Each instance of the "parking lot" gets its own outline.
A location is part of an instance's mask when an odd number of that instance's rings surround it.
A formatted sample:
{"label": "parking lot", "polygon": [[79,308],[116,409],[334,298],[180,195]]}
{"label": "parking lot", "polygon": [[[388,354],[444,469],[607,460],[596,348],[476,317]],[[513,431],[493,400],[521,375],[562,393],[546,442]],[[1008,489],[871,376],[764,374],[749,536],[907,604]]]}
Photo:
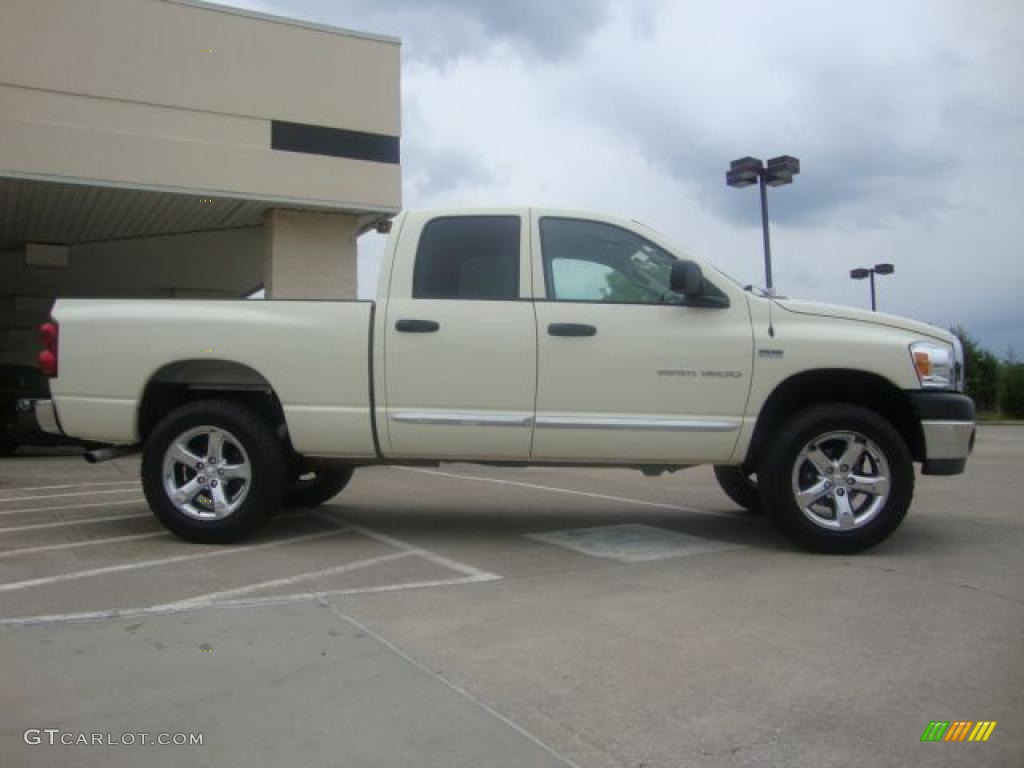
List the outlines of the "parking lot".
{"label": "parking lot", "polygon": [[[224,548],[187,544],[162,530],[141,499],[135,457],[91,467],[75,456],[23,454],[0,462],[0,714],[0,751],[19,765],[139,765],[142,750],[147,765],[558,766],[673,766],[1024,765],[1024,504],[1024,427],[982,427],[966,476],[919,479],[915,503],[903,527],[884,545],[856,557],[826,557],[798,552],[766,522],[737,510],[718,489],[708,467],[655,478],[624,470],[491,468],[465,465],[362,469],[344,493],[322,508],[281,513],[253,540]],[[203,733],[202,746],[25,744],[26,729],[58,729],[63,733]],[[921,733],[931,720],[998,721],[987,743],[920,743]]]}

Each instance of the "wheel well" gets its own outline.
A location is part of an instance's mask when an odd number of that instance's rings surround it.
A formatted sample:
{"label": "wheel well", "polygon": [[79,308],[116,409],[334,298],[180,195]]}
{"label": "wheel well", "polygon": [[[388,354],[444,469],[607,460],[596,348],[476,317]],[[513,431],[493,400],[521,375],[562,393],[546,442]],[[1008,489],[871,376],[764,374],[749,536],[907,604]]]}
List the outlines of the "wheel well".
{"label": "wheel well", "polygon": [[883,377],[862,371],[845,369],[821,369],[797,374],[781,383],[766,400],[759,415],[745,463],[749,467],[756,467],[763,452],[771,443],[771,437],[788,416],[805,407],[824,402],[841,402],[861,406],[876,412],[891,423],[903,438],[915,461],[924,461],[924,441],[917,413],[908,395]]}
{"label": "wheel well", "polygon": [[138,433],[140,442],[144,442],[157,423],[171,411],[189,402],[213,398],[233,401],[243,404],[264,415],[287,442],[284,414],[279,399],[267,380],[250,367],[230,361],[205,359],[174,362],[160,369],[151,377],[144,390],[138,414]]}

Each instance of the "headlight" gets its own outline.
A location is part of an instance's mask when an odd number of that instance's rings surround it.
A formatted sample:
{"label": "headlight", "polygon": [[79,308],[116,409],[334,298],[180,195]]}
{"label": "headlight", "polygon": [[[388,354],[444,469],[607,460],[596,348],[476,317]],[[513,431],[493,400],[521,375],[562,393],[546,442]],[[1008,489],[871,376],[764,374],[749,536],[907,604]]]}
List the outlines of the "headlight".
{"label": "headlight", "polygon": [[911,358],[922,388],[949,389],[955,389],[956,374],[953,350],[950,346],[931,342],[916,342],[910,346]]}

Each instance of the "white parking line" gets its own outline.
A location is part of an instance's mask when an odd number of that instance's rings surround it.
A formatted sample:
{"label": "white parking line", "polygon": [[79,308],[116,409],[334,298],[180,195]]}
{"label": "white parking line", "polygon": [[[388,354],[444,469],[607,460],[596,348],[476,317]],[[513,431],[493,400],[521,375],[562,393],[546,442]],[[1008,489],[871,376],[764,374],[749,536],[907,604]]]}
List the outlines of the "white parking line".
{"label": "white parking line", "polygon": [[323,599],[330,597],[353,596],[394,592],[425,588],[468,585],[497,580],[503,577],[492,574],[489,578],[462,577],[333,590],[306,593],[195,603],[189,601],[141,608],[111,609],[89,612],[43,615],[14,618],[0,618],[0,626],[28,626],[53,623],[68,623],[94,621],[116,618],[122,619],[182,613],[211,608],[232,608],[259,607]]}
{"label": "white parking line", "polygon": [[[172,614],[213,607],[234,607],[257,606],[321,599],[326,597],[384,593],[424,588],[464,585],[500,580],[500,576],[451,559],[384,534],[330,517],[321,512],[315,516],[346,527],[317,536],[351,530],[401,550],[394,553],[338,566],[321,571],[304,573],[267,582],[247,585],[217,593],[202,595],[173,603],[145,607],[0,619],[0,626],[24,626]],[[463,574],[456,578],[428,580],[284,595],[225,600],[213,598],[230,594],[242,594],[271,586],[298,582],[391,560],[396,560],[409,556],[416,556]],[[127,570],[137,564],[131,564],[127,567],[117,566],[93,570],[105,572]],[[269,546],[294,540],[245,547],[232,548],[231,552]],[[213,553],[204,553],[197,557],[229,553],[221,551]],[[168,560],[193,559],[198,556],[184,556]],[[49,583],[61,577],[50,577]]]}
{"label": "white parking line", "polygon": [[465,480],[483,482],[520,487],[556,493],[567,494],[618,502],[634,505],[676,510],[735,520],[753,521],[739,516],[681,505],[650,501],[618,496],[536,484],[524,482],[478,476],[466,475],[413,467],[396,466],[391,469],[407,471]]}
{"label": "white parking line", "polygon": [[280,539],[260,544],[240,546],[197,553],[115,565],[14,582],[0,584],[0,592],[10,592],[50,584],[67,582],[102,575],[142,569],[176,563],[229,555],[317,539],[347,532],[351,529],[341,527],[333,530]]}
{"label": "white parking line", "polygon": [[[12,510],[0,510],[0,516],[37,512],[55,511],[59,510],[92,508],[132,504],[145,501],[144,497],[136,497],[138,498],[123,501],[105,502],[98,502],[94,503],[65,505],[46,507],[25,508]],[[6,530],[1,527],[0,530]]]}
{"label": "white parking line", "polygon": [[317,513],[317,517],[336,524],[344,525],[363,535],[393,547],[415,554],[420,557],[434,563],[479,580],[490,580],[500,577],[464,563],[450,559],[429,550],[408,543],[395,538],[331,516],[327,511]]}
{"label": "white parking line", "polygon": [[234,598],[264,589],[279,587],[353,571],[412,556],[413,552],[401,551],[343,564],[323,569],[251,584],[231,589],[209,593],[177,602],[154,606],[155,609],[196,607],[221,601],[225,598]]}
{"label": "white parking line", "polygon": [[131,488],[127,489],[90,491],[85,491],[65,493],[41,495],[4,498],[0,499],[0,503],[23,501],[31,501],[58,498],[114,494],[137,493],[138,488]]}
{"label": "white parking line", "polygon": [[[79,520],[34,524],[10,527],[0,527],[0,534],[33,530],[55,528],[74,525],[81,525],[141,518],[152,518],[152,513],[147,512],[127,515],[90,518]],[[118,502],[121,503],[138,503],[136,502]],[[101,505],[103,506],[113,506],[112,505]]]}
{"label": "white parking line", "polygon": [[[466,585],[498,580],[503,577],[493,574],[489,574],[479,577],[469,576],[441,579],[398,583],[385,585],[349,588],[255,598],[219,601],[212,604],[218,606],[251,606],[335,597],[383,593],[433,587]],[[4,620],[0,620],[1,626]]]}
{"label": "white parking line", "polygon": [[154,532],[120,536],[49,545],[44,545],[4,551],[0,551],[0,558],[4,558],[21,555],[32,554],[97,545],[130,541],[161,537],[168,537],[172,535],[168,531],[163,530]]}
{"label": "white parking line", "polygon": [[75,488],[126,485],[139,485],[141,481],[138,479],[133,480],[121,481],[103,481],[43,486],[6,488],[0,489],[0,493],[7,493],[28,492],[46,490],[58,490],[70,488]]}
{"label": "white parking line", "polygon": [[42,615],[18,618],[6,618],[0,619],[0,626],[20,627],[59,623],[70,623],[94,621],[117,618],[130,618],[186,612],[193,608],[181,609],[155,610],[151,608],[130,608],[128,609],[111,609],[88,612]]}

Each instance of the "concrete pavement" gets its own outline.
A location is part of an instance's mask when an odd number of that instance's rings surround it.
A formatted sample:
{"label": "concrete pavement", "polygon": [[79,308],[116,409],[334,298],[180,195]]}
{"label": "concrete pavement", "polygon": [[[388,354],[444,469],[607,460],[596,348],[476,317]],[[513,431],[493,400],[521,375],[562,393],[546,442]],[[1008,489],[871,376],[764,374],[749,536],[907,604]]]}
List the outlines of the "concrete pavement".
{"label": "concrete pavement", "polygon": [[[915,504],[902,528],[884,545],[855,557],[823,557],[796,551],[767,524],[733,508],[704,468],[653,479],[620,470],[499,469],[447,464],[439,470],[361,469],[347,491],[317,512],[285,513],[253,540],[237,547],[197,547],[165,535],[140,502],[132,459],[91,467],[74,458],[20,456],[0,464],[0,683],[0,750],[27,765],[136,765],[143,749],[148,763],[220,765],[498,765],[663,766],[1018,765],[1024,763],[1024,663],[1024,509],[1024,428],[984,427],[966,476],[919,479]],[[202,731],[204,746],[52,746],[23,744],[24,729],[49,727],[75,731]],[[994,720],[999,723],[986,744],[919,742],[930,720]]]}

